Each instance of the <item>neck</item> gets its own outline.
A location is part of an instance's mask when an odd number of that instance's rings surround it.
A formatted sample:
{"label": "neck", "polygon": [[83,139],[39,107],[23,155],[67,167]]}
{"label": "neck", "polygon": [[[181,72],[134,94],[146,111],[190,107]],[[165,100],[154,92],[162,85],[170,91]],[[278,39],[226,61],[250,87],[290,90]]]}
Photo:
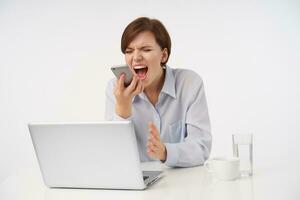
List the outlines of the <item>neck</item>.
{"label": "neck", "polygon": [[143,90],[147,94],[153,94],[157,93],[159,94],[163,86],[165,78],[165,70],[161,70],[161,74],[157,79],[153,81],[153,83]]}

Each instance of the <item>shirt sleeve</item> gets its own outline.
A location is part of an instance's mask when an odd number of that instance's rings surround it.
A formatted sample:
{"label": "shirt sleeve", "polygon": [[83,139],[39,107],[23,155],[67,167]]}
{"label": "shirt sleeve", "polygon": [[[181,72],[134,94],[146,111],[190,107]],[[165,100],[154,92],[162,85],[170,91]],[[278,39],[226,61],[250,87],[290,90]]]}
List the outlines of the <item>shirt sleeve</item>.
{"label": "shirt sleeve", "polygon": [[165,162],[166,165],[172,167],[187,167],[199,165],[203,164],[208,158],[211,150],[211,145],[212,141],[210,123],[208,112],[207,104],[205,95],[203,83],[200,77],[200,82],[198,82],[198,89],[195,90],[196,97],[194,97],[189,106],[187,112],[185,124],[186,128],[186,136],[181,143],[165,143],[167,152],[167,158]]}
{"label": "shirt sleeve", "polygon": [[115,98],[113,94],[114,83],[117,80],[113,79],[109,81],[107,85],[105,95],[106,93],[105,110],[105,114],[104,119],[110,121],[129,121],[131,120],[131,116],[127,118],[123,118],[116,114],[115,111]]}

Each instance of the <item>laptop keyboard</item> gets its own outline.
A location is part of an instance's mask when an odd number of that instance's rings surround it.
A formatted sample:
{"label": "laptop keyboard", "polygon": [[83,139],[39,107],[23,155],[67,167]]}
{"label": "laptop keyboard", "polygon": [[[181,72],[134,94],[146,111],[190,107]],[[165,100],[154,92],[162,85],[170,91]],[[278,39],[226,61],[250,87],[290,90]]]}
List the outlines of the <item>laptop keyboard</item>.
{"label": "laptop keyboard", "polygon": [[143,176],[143,179],[144,181],[150,177],[148,176]]}

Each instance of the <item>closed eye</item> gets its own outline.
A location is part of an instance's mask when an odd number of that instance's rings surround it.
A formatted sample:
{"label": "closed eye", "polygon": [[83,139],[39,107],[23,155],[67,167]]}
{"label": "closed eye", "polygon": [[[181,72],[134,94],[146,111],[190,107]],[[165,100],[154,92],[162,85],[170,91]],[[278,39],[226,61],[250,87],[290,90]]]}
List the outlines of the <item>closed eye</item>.
{"label": "closed eye", "polygon": [[129,54],[133,52],[132,50],[125,50],[125,54]]}

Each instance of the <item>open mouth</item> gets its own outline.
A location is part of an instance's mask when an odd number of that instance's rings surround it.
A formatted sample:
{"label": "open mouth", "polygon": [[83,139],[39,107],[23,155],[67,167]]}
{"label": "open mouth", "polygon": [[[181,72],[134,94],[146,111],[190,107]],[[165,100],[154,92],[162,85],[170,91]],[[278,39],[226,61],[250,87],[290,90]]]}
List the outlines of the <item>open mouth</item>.
{"label": "open mouth", "polygon": [[148,67],[146,66],[134,66],[134,70],[140,79],[143,80],[147,77],[146,74],[147,76]]}

